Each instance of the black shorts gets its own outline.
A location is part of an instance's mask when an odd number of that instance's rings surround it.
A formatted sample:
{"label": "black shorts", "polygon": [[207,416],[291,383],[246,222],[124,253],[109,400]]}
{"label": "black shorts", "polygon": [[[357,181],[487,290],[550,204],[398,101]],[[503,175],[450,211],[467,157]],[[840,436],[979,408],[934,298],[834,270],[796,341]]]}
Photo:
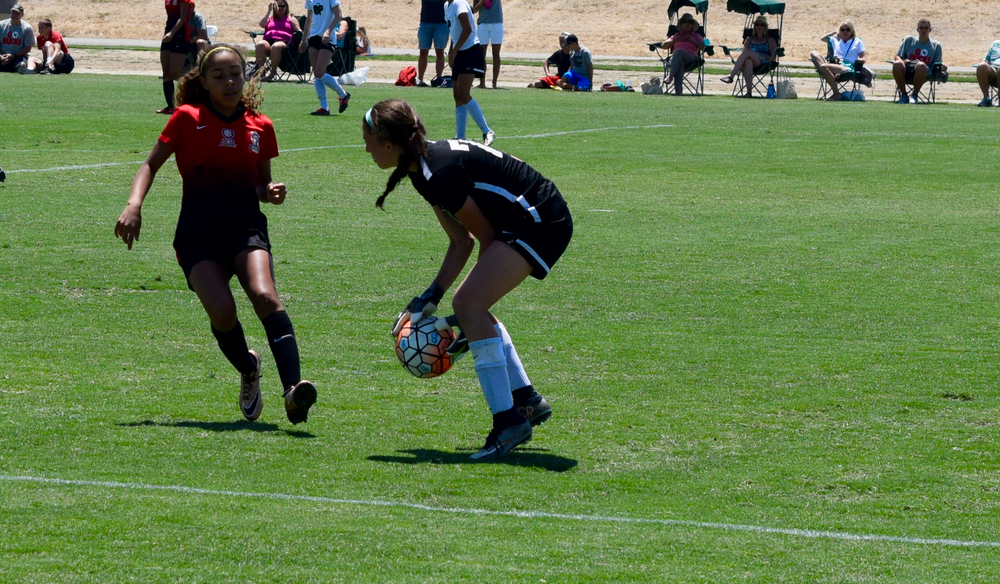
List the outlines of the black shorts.
{"label": "black shorts", "polygon": [[[915,70],[917,63],[916,61],[907,61],[905,64],[905,73],[904,77],[906,82],[913,83]],[[928,66],[927,76],[929,77],[931,72]]]}
{"label": "black shorts", "polygon": [[73,71],[75,66],[75,62],[72,56],[68,54],[64,54],[62,59],[59,63],[54,65],[54,73],[59,74],[68,74]]}
{"label": "black shorts", "polygon": [[260,248],[270,252],[271,248],[266,227],[262,228],[251,228],[240,234],[224,237],[209,239],[175,239],[174,246],[178,262],[184,273],[190,289],[190,274],[195,265],[203,261],[211,261],[222,266],[231,274],[235,274],[235,259],[244,250],[248,248]]}
{"label": "black shorts", "polygon": [[496,235],[496,239],[509,245],[527,260],[533,269],[531,276],[539,280],[544,279],[567,248],[573,234],[573,222],[568,209],[562,204],[561,212],[555,216],[550,216],[544,223],[530,224],[502,231]]}
{"label": "black shorts", "polygon": [[[169,51],[170,53],[187,54],[192,51],[192,44],[188,41],[186,33],[186,27],[181,27],[173,36],[169,42],[161,42],[160,51]],[[164,35],[172,29],[176,20],[168,20],[164,31]]]}
{"label": "black shorts", "polygon": [[325,50],[334,53],[336,50],[336,46],[331,42],[324,44],[322,43],[323,37],[318,35],[316,36],[312,36],[308,38],[308,47],[313,49],[320,50]]}
{"label": "black shorts", "polygon": [[468,74],[479,76],[485,74],[485,52],[481,45],[476,44],[469,48],[458,52],[455,57],[452,72],[453,76]]}

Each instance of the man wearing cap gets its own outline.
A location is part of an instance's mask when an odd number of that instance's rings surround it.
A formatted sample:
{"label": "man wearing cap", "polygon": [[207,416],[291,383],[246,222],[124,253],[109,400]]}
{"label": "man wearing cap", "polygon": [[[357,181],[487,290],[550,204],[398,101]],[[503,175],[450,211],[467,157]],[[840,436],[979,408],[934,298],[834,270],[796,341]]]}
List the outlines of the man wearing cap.
{"label": "man wearing cap", "polygon": [[563,52],[570,55],[571,67],[558,82],[558,86],[564,90],[577,91],[590,91],[592,87],[593,71],[592,55],[586,47],[581,46],[575,34],[571,34],[566,37],[566,41],[562,48]]}
{"label": "man wearing cap", "polygon": [[915,104],[921,88],[930,75],[934,63],[942,63],[942,48],[939,42],[930,38],[931,24],[929,19],[923,18],[917,22],[918,36],[910,35],[904,39],[894,58],[893,67],[893,76],[899,90],[900,96],[898,103],[905,104],[911,102],[906,90],[906,83],[910,82],[913,86],[913,100]]}
{"label": "man wearing cap", "polygon": [[24,8],[19,4],[14,4],[11,9],[11,18],[0,22],[0,72],[15,72],[21,69],[26,69],[27,57],[31,49],[35,44],[35,37],[34,30],[28,22],[23,20]]}
{"label": "man wearing cap", "polygon": [[691,13],[685,13],[680,18],[677,25],[680,31],[659,45],[664,49],[673,49],[670,61],[670,72],[663,86],[668,86],[673,80],[676,95],[681,95],[683,91],[683,77],[688,67],[697,61],[701,49],[704,45],[704,37],[696,32],[697,22]]}

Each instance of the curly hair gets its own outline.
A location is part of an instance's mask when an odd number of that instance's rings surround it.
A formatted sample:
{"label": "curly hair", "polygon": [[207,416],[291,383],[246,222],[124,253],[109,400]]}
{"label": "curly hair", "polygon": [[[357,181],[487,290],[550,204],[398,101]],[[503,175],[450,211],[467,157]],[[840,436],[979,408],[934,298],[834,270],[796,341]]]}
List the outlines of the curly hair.
{"label": "curly hair", "polygon": [[381,209],[387,196],[407,174],[409,167],[427,153],[425,128],[416,111],[409,103],[400,99],[388,99],[375,104],[365,117],[365,123],[381,142],[388,141],[402,147],[404,151],[401,155],[396,168],[389,177],[385,191],[376,201],[376,206]]}
{"label": "curly hair", "polygon": [[[201,82],[206,61],[215,59],[222,49],[235,52],[240,59],[245,79],[246,61],[246,55],[242,48],[232,45],[220,43],[214,45],[206,52],[200,52],[197,59],[197,65],[185,74],[178,82],[177,105],[192,104],[210,104],[210,95]],[[262,102],[261,89],[258,72],[247,81],[240,101],[247,113],[254,114],[259,113]]]}

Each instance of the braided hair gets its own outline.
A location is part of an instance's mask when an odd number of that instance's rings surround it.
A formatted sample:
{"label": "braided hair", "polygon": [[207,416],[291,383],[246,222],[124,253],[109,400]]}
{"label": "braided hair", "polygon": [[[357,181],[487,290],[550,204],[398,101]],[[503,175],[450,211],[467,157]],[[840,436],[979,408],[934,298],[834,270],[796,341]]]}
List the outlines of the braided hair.
{"label": "braided hair", "polygon": [[404,100],[390,99],[378,103],[365,114],[365,123],[371,132],[375,134],[380,142],[388,141],[403,148],[396,167],[389,178],[384,192],[376,201],[376,206],[381,209],[387,196],[407,174],[409,167],[427,153],[426,138],[426,130],[414,108]]}

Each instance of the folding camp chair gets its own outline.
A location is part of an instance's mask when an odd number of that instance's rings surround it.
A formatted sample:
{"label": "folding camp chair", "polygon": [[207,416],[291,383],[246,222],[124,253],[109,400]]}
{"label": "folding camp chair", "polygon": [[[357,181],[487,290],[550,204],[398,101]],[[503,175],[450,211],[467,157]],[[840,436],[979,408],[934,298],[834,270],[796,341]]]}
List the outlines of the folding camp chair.
{"label": "folding camp chair", "polygon": [[[857,91],[858,85],[864,85],[871,88],[876,75],[871,69],[863,66],[863,61],[859,72],[856,62],[853,69],[846,71],[838,75],[836,79],[838,93],[842,94]],[[833,92],[823,75],[817,69],[817,73],[821,79],[816,100],[824,100],[832,96]],[[839,62],[834,55],[832,42],[828,40],[826,61],[829,63]]]}
{"label": "folding camp chair", "polygon": [[[768,85],[773,86],[775,79],[775,73],[779,67],[778,59],[784,56],[784,49],[781,44],[785,3],[774,0],[729,0],[727,4],[727,11],[746,15],[743,36],[744,43],[753,33],[753,23],[759,15],[771,14],[777,16],[777,28],[769,27],[768,32],[769,37],[775,39],[777,47],[776,54],[771,62],[762,64],[754,69],[751,81],[751,89],[755,97],[766,97]],[[735,96],[746,94],[746,81],[742,72],[738,72],[732,93]],[[735,65],[738,55],[743,51],[742,47],[732,48],[722,45],[723,52]]]}
{"label": "folding camp chair", "polygon": [[[696,14],[701,15],[701,23],[695,31],[705,39],[704,45],[699,51],[698,58],[686,67],[682,80],[683,86],[690,95],[704,95],[704,55],[714,56],[714,48],[707,36],[706,29],[708,0],[672,0],[668,8],[668,15],[670,22],[667,33],[667,39],[680,31],[677,24],[680,8],[685,7],[691,7],[695,9]],[[663,78],[666,79],[670,71],[674,49],[662,49],[660,46],[662,42],[648,43],[649,50],[655,52],[663,67]],[[664,93],[672,94],[672,89],[664,86]]]}
{"label": "folding camp chair", "polygon": [[344,17],[344,21],[348,23],[348,28],[342,41],[338,41],[337,46],[330,63],[327,68],[327,72],[333,76],[338,77],[354,70],[355,66],[355,59],[357,51],[357,22],[349,17]]}
{"label": "folding camp chair", "polygon": [[[912,78],[908,76],[905,83],[908,95],[915,99],[917,103],[936,103],[936,87],[938,83],[945,83],[948,79],[948,73],[944,68],[943,64],[935,61],[932,65],[926,81],[918,95],[914,94]],[[898,85],[894,88],[893,101],[897,101],[900,98]],[[893,61],[886,61],[892,64]]]}
{"label": "folding camp chair", "polygon": [[[311,65],[309,61],[308,52],[299,53],[298,48],[302,40],[303,32],[295,32],[291,41],[282,53],[282,57],[275,73],[275,80],[282,81],[289,80],[294,77],[301,83],[310,82],[312,78]],[[256,44],[256,38],[263,35],[263,31],[244,31]],[[305,16],[297,16],[300,28],[304,26],[306,18]],[[270,69],[271,65],[269,58],[265,58],[264,69]]]}

